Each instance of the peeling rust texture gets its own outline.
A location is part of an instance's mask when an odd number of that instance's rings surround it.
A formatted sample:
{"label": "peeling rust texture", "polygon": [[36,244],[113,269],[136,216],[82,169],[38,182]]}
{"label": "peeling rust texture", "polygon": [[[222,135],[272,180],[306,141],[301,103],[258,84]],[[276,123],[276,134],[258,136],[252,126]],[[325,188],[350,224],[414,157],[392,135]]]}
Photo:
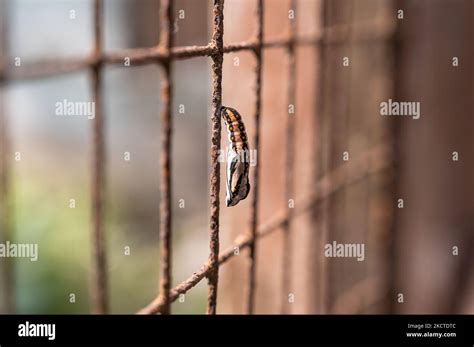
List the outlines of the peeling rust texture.
{"label": "peeling rust texture", "polygon": [[[249,245],[249,269],[246,300],[246,310],[247,314],[253,314],[254,310],[256,283],[256,243],[258,223],[259,177],[260,170],[258,162],[253,171],[252,180],[252,196],[251,205],[250,228],[251,241]],[[256,17],[257,26],[256,39],[257,44],[254,50],[256,59],[255,76],[255,103],[254,126],[253,147],[258,153],[259,160],[261,160],[260,145],[260,119],[262,91],[262,53],[263,31],[263,0],[258,0],[257,4]]]}
{"label": "peeling rust texture", "polygon": [[161,128],[160,137],[161,143],[160,166],[160,243],[161,270],[160,275],[160,294],[163,299],[163,307],[162,314],[170,314],[170,304],[169,295],[171,287],[172,275],[172,222],[171,199],[171,171],[172,129],[171,107],[172,97],[172,74],[170,55],[170,50],[172,45],[173,29],[173,11],[172,0],[162,0],[160,10],[161,33],[159,50],[168,58],[160,62],[163,73],[161,80],[161,103],[163,108],[161,112],[160,124]]}
{"label": "peeling rust texture", "polygon": [[[282,271],[281,313],[288,313],[289,309],[288,295],[291,291],[292,246],[291,234],[290,233],[293,208],[289,206],[289,199],[295,200],[294,193],[294,168],[295,146],[295,132],[296,114],[297,114],[295,102],[296,84],[296,68],[295,45],[294,40],[296,36],[296,19],[298,16],[296,5],[296,0],[292,0],[289,8],[295,12],[295,18],[290,20],[290,38],[288,46],[288,85],[287,93],[288,109],[286,141],[287,141],[286,150],[285,170],[286,174],[285,181],[285,203],[288,207],[288,213],[289,217],[283,227]],[[295,109],[294,114],[289,112],[290,104]]]}
{"label": "peeling rust texture", "polygon": [[218,155],[220,150],[221,136],[221,127],[220,112],[222,93],[222,79],[223,49],[223,23],[224,19],[223,14],[223,0],[214,0],[213,12],[214,18],[212,45],[216,51],[212,56],[213,63],[212,68],[213,91],[212,96],[212,106],[211,127],[212,131],[211,138],[211,168],[210,191],[210,223],[209,244],[210,252],[208,260],[208,264],[211,270],[208,275],[208,287],[209,285],[207,314],[216,314],[218,279],[219,232],[219,217],[220,201],[219,197],[220,185],[220,164],[218,160]]}
{"label": "peeling rust texture", "polygon": [[[93,252],[91,289],[92,311],[99,314],[104,314],[108,312],[108,292],[107,265],[105,245],[104,214],[104,194],[105,176],[104,172],[105,164],[104,131],[104,125],[102,101],[102,85],[101,65],[98,61],[91,67],[93,99],[95,103],[96,114],[93,123],[93,147],[92,170],[92,248]],[[102,36],[102,13],[103,5],[102,0],[95,0],[94,5],[94,56],[100,56],[102,45],[101,34]]]}

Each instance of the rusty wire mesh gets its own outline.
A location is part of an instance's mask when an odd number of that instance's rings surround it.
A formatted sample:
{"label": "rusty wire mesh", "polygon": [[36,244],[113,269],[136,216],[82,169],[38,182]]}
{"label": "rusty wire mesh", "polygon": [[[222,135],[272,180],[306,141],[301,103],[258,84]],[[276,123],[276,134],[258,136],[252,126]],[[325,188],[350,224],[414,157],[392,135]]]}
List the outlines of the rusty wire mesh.
{"label": "rusty wire mesh", "polygon": [[[93,97],[96,104],[96,117],[93,124],[92,191],[91,197],[92,213],[92,256],[91,301],[94,313],[108,313],[108,294],[104,229],[104,195],[106,158],[104,148],[104,119],[101,88],[102,68],[105,64],[121,65],[127,57],[132,65],[157,64],[163,69],[161,96],[163,105],[161,116],[160,188],[161,192],[160,211],[160,279],[159,292],[156,298],[137,313],[144,314],[162,313],[169,314],[171,303],[198,284],[203,278],[208,278],[208,314],[216,314],[218,277],[219,267],[235,255],[234,248],[249,249],[248,282],[246,292],[246,313],[253,313],[255,305],[256,265],[256,242],[271,233],[282,230],[284,235],[282,264],[283,278],[281,312],[288,312],[286,297],[289,289],[291,265],[291,222],[297,216],[312,211],[336,192],[392,165],[393,161],[393,145],[389,143],[368,150],[364,155],[327,173],[318,173],[312,192],[295,208],[288,208],[275,214],[268,222],[260,223],[257,219],[260,196],[258,191],[259,171],[258,165],[253,172],[249,232],[241,235],[234,244],[220,252],[219,233],[219,220],[220,164],[218,158],[221,140],[221,122],[219,112],[222,96],[222,68],[223,58],[226,53],[241,51],[253,52],[255,60],[255,93],[256,97],[253,121],[255,128],[252,144],[257,152],[260,147],[260,125],[262,94],[262,53],[264,49],[285,48],[288,53],[288,74],[287,105],[294,105],[296,97],[296,60],[295,49],[299,46],[313,46],[319,55],[327,45],[345,43],[351,30],[351,24],[324,26],[319,34],[302,37],[297,35],[296,20],[291,22],[288,37],[264,41],[263,28],[264,0],[258,0],[255,21],[257,29],[254,38],[247,41],[224,45],[224,0],[213,0],[213,32],[211,42],[205,46],[173,47],[173,0],[161,0],[160,13],[161,30],[159,43],[156,47],[128,49],[107,54],[102,52],[103,0],[94,0],[94,48],[89,57],[82,59],[64,59],[34,63],[19,69],[12,69],[4,61],[0,66],[0,82],[2,86],[9,80],[14,80],[43,78],[89,68],[91,74]],[[209,229],[209,257],[207,262],[187,279],[171,288],[172,265],[171,260],[172,245],[171,194],[172,167],[171,162],[172,130],[172,61],[179,59],[189,59],[206,55],[212,59],[211,140],[210,212]],[[380,41],[390,41],[395,32],[395,22],[391,19],[356,23],[358,36],[351,36],[352,42],[358,43]],[[285,193],[286,202],[293,196],[295,137],[295,117],[289,114],[286,134]],[[1,138],[4,143],[2,153],[2,201],[8,201],[8,161],[6,155],[8,149],[7,134],[3,133]],[[2,207],[3,223],[7,220],[7,207]],[[3,128],[5,132],[7,119],[1,111]],[[296,10],[297,0],[291,0],[290,9]],[[320,100],[315,110],[321,110]],[[317,87],[321,88],[321,81],[316,81]]]}

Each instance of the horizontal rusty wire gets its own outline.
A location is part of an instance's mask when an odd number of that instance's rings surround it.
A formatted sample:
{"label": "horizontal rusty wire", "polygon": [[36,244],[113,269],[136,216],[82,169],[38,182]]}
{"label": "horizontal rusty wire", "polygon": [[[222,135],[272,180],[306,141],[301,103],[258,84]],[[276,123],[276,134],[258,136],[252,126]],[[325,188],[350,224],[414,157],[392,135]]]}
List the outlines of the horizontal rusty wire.
{"label": "horizontal rusty wire", "polygon": [[[10,80],[18,80],[44,78],[83,70],[99,63],[123,65],[126,58],[130,60],[130,65],[141,65],[155,63],[169,58],[173,60],[178,59],[187,59],[206,56],[212,57],[219,51],[211,41],[210,45],[200,46],[173,47],[169,55],[156,47],[126,49],[98,55],[95,51],[91,56],[80,58],[69,58],[48,60],[30,64],[24,64],[21,68],[6,64],[0,67],[0,83]],[[302,37],[296,37],[294,41],[287,37],[271,39],[261,43],[263,49],[288,47],[293,42],[296,46],[320,44],[328,45],[344,43],[350,25],[342,24],[327,27],[319,33]],[[358,35],[352,39],[357,43],[385,41],[393,36],[397,23],[391,18],[361,21],[356,24]],[[222,50],[226,53],[241,51],[255,51],[259,46],[258,39],[251,40],[225,45]]]}
{"label": "horizontal rusty wire", "polygon": [[[295,208],[291,218],[295,218],[317,207],[320,203],[345,187],[359,182],[367,177],[392,168],[393,160],[393,144],[382,144],[369,150],[359,157],[354,159],[334,169],[317,181],[315,185],[315,192],[304,198]],[[180,295],[185,293],[195,286],[213,270],[208,264],[204,264],[199,271],[195,272],[187,279],[171,289],[169,300],[173,303]],[[289,218],[287,208],[279,213],[275,214],[270,221],[260,225],[257,232],[256,239],[262,238],[278,230],[288,222]],[[237,237],[234,244],[225,249],[219,256],[217,264],[221,265],[236,255],[235,248],[242,250],[249,247],[252,244],[253,240],[250,234],[244,233]],[[163,310],[163,300],[158,296],[149,304],[137,312],[139,314],[149,314],[158,313]]]}

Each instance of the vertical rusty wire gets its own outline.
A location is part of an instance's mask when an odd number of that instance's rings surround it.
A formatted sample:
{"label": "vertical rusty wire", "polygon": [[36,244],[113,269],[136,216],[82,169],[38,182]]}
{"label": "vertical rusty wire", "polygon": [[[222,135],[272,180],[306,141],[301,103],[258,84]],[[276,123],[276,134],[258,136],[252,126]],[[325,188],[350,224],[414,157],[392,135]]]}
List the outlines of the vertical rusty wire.
{"label": "vertical rusty wire", "polygon": [[[13,233],[13,229],[11,217],[10,182],[10,148],[8,128],[9,126],[5,108],[4,87],[4,81],[0,80],[0,143],[1,147],[0,152],[0,242],[4,242],[12,239]],[[11,258],[3,258],[2,277],[3,301],[2,305],[5,313],[14,313],[15,309],[14,276],[14,265]],[[0,35],[0,60],[1,68],[5,70],[7,57],[7,19],[7,5],[5,1],[0,1],[0,14],[1,18]]]}
{"label": "vertical rusty wire", "polygon": [[[328,42],[326,41],[323,47],[324,60],[328,63],[323,67],[325,68],[324,75],[329,77],[322,82],[326,84],[323,97],[324,107],[322,117],[321,139],[320,143],[321,149],[320,162],[319,164],[322,175],[326,175],[329,170],[329,160],[331,149],[330,135],[333,124],[333,120],[331,117],[331,109],[332,105],[331,98],[332,93],[330,89],[332,82],[331,77],[334,69],[333,64],[328,64],[331,57],[332,50],[328,48]],[[319,213],[320,239],[320,246],[319,279],[319,312],[324,314],[328,312],[329,300],[329,274],[328,270],[329,266],[328,258],[324,254],[324,245],[328,242],[330,234],[329,225],[329,202],[330,196],[321,205]],[[323,10],[323,25],[324,31],[331,24],[332,4],[331,0],[325,0]]]}
{"label": "vertical rusty wire", "polygon": [[222,80],[223,50],[223,32],[224,34],[223,16],[224,0],[214,0],[213,9],[213,15],[214,19],[213,28],[213,35],[211,44],[214,50],[212,57],[212,75],[213,85],[212,104],[211,127],[211,167],[210,190],[210,221],[209,244],[210,252],[208,262],[209,267],[213,270],[208,275],[208,299],[207,314],[216,314],[218,282],[219,231],[219,222],[220,200],[219,196],[220,188],[220,164],[218,158],[220,150],[221,140],[221,130],[220,109],[222,101]]}
{"label": "vertical rusty wire", "polygon": [[[291,288],[292,252],[291,228],[291,224],[293,212],[293,206],[290,206],[290,199],[294,200],[294,168],[295,146],[295,123],[296,112],[295,108],[296,92],[296,67],[295,44],[297,16],[296,0],[291,0],[289,9],[294,11],[295,16],[292,20],[290,17],[290,37],[288,47],[288,85],[287,90],[288,110],[287,131],[286,135],[287,141],[286,149],[285,168],[286,173],[285,182],[285,195],[288,217],[283,226],[282,287],[281,308],[282,313],[289,313],[289,296]],[[290,111],[291,106],[294,111],[293,115]]]}
{"label": "vertical rusty wire", "polygon": [[171,247],[172,237],[171,192],[171,163],[172,129],[171,109],[172,95],[172,86],[170,50],[172,45],[173,29],[173,0],[161,0],[160,9],[160,20],[161,24],[160,41],[159,49],[161,49],[167,58],[162,60],[161,65],[163,73],[161,80],[161,100],[163,107],[160,120],[161,126],[160,183],[161,198],[160,203],[160,252],[161,258],[160,293],[163,306],[162,314],[170,314],[170,294],[172,271],[172,251]]}
{"label": "vertical rusty wire", "polygon": [[[317,182],[322,179],[324,172],[322,168],[323,146],[322,139],[324,116],[324,99],[325,85],[324,81],[326,76],[325,69],[326,60],[325,59],[326,35],[325,24],[325,9],[327,5],[327,0],[322,0],[320,7],[317,9],[320,19],[321,40],[314,45],[315,53],[317,64],[317,75],[315,79],[315,96],[314,100],[315,134],[313,138],[314,158],[313,177],[313,181]],[[322,230],[321,228],[319,210],[315,208],[310,212],[311,224],[313,231],[311,234],[311,239],[308,244],[310,257],[309,262],[309,266],[314,269],[307,284],[307,289],[310,294],[310,303],[312,312],[319,313],[321,308],[320,297],[321,299],[322,284],[319,277],[320,265],[320,256],[323,250],[322,239]],[[313,192],[318,195],[318,191]]]}
{"label": "vertical rusty wire", "polygon": [[[246,301],[246,310],[247,314],[253,314],[254,310],[255,293],[256,289],[256,239],[258,223],[258,200],[259,196],[258,192],[259,186],[259,165],[257,164],[254,168],[252,179],[253,190],[252,195],[251,209],[250,226],[251,237],[252,241],[249,247],[249,274]],[[256,59],[255,76],[255,92],[256,98],[255,103],[254,126],[254,133],[253,142],[255,150],[258,154],[260,147],[259,148],[260,138],[260,117],[261,109],[262,87],[262,53],[263,31],[263,0],[257,0],[257,8],[256,12],[257,26],[256,38],[257,46],[254,51]],[[246,159],[249,160],[250,156]]]}
{"label": "vertical rusty wire", "polygon": [[[351,111],[353,100],[352,86],[354,71],[354,66],[350,64],[346,67],[342,67],[343,71],[339,73],[339,77],[335,77],[346,80],[341,86],[341,90],[343,95],[341,99],[343,114],[337,116],[341,118],[341,122],[338,127],[343,135],[341,139],[337,140],[336,147],[340,148],[350,154],[351,136]],[[339,198],[341,206],[333,210],[340,210],[341,217],[333,212],[331,216],[331,224],[334,225],[333,219],[342,218],[341,229],[336,228],[338,237],[344,237],[347,231],[350,230],[350,222],[348,218],[351,208],[351,196],[349,190],[354,187],[347,183],[350,181],[350,172],[347,170],[343,172],[344,186]],[[343,40],[341,43],[345,48],[347,55],[352,62],[357,59],[354,55],[355,51],[352,40],[353,38],[353,26],[355,15],[356,0],[351,0],[344,6],[347,13],[347,25]],[[337,288],[347,285],[348,281],[343,274],[335,281]],[[331,262],[332,267],[329,267],[329,271],[333,276],[339,272],[333,270],[337,267]],[[363,242],[366,242],[366,232],[364,232]],[[332,302],[328,310],[332,313]],[[363,184],[367,183],[369,179],[365,179]],[[348,162],[344,163],[341,165],[348,165]],[[371,150],[369,145],[367,151]],[[342,268],[340,273],[344,274]],[[332,285],[329,280],[328,285]],[[343,12],[345,18],[346,12]]]}
{"label": "vertical rusty wire", "polygon": [[93,98],[95,105],[95,118],[93,121],[93,148],[92,171],[92,248],[93,252],[92,267],[91,295],[92,303],[92,311],[95,313],[104,314],[108,312],[108,298],[106,250],[104,223],[104,190],[105,172],[104,174],[105,162],[104,127],[101,84],[102,80],[100,55],[102,47],[102,18],[103,4],[102,0],[95,0],[94,5],[94,51],[95,63],[91,68],[92,76]]}

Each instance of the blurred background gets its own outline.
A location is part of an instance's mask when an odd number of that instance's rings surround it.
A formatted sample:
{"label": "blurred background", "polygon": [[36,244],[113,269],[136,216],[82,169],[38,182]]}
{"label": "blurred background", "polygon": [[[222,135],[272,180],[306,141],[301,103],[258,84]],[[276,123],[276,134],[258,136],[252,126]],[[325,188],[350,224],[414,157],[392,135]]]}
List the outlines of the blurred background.
{"label": "blurred background", "polygon": [[[293,221],[291,233],[293,253],[290,287],[294,296],[289,313],[474,313],[474,191],[473,176],[474,122],[473,87],[474,3],[470,0],[297,0],[297,36],[312,37],[322,34],[322,27],[350,25],[345,42],[296,47],[296,108],[295,206],[312,192],[317,181],[345,163],[343,153],[347,151],[352,160],[372,149],[388,144],[394,165],[340,188],[310,213],[303,214]],[[1,312],[36,313],[89,313],[88,279],[91,264],[90,205],[92,121],[84,117],[56,117],[54,104],[63,100],[86,101],[91,100],[90,73],[86,70],[46,78],[2,80],[0,99],[2,149],[1,239],[16,243],[38,243],[39,261],[0,258],[3,276],[0,282]],[[103,85],[106,145],[106,234],[111,313],[135,312],[156,297],[159,265],[159,151],[160,69],[158,65],[130,66],[104,66]],[[173,286],[179,283],[201,267],[208,257],[208,230],[211,58],[201,57],[174,62],[172,215],[173,219]],[[1,0],[2,69],[19,57],[23,66],[36,62],[89,56],[93,46],[93,1],[77,0]],[[285,48],[264,49],[261,151],[257,153],[261,171],[259,222],[263,223],[288,206],[284,188],[287,115],[288,54]],[[159,0],[104,0],[104,51],[156,46],[159,35]],[[238,109],[253,134],[255,60],[252,52],[234,52],[224,56],[223,79],[223,104]],[[282,233],[276,231],[258,243],[256,313],[280,313]],[[175,46],[206,45],[212,37],[212,3],[205,0],[175,0]],[[245,253],[220,268],[218,313],[244,313],[244,291],[247,279]],[[226,0],[224,8],[224,45],[254,38],[256,0]],[[221,250],[232,244],[237,236],[246,231],[250,214],[250,198],[229,209],[221,204]],[[264,41],[288,36],[290,0],[268,0],[264,2]],[[173,313],[205,313],[207,290],[205,279],[172,306]],[[365,261],[359,262],[352,258],[323,258],[324,234],[327,242],[365,243]],[[381,116],[379,104],[389,99],[421,102],[421,119]],[[367,33],[368,23],[383,34],[384,28],[396,28],[396,36],[383,35],[377,40],[356,40]],[[225,197],[225,186],[221,183],[221,203]],[[16,151],[21,153],[21,161],[14,160]],[[453,161],[453,152],[459,153],[459,161]],[[344,66],[343,57],[349,57],[349,66]],[[453,57],[460,63],[453,67]]]}

